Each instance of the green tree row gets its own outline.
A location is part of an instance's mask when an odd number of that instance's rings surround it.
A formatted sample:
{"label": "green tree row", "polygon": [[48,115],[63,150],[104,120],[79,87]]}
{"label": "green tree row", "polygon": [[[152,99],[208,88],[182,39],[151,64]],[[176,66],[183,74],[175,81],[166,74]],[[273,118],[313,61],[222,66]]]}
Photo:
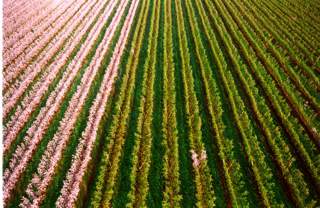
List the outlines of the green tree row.
{"label": "green tree row", "polygon": [[142,89],[137,121],[137,129],[134,138],[134,148],[132,154],[132,167],[130,177],[130,191],[128,194],[129,201],[125,207],[146,207],[146,198],[149,190],[148,177],[151,160],[151,148],[153,136],[152,133],[152,128],[153,110],[154,106],[153,102],[154,96],[154,82],[155,78],[156,56],[158,40],[160,9],[160,1],[156,0],[153,6],[152,12],[150,29],[148,43],[147,55],[143,69],[142,85]]}
{"label": "green tree row", "polygon": [[[127,133],[128,123],[128,119],[132,104],[135,77],[139,59],[133,53],[129,58],[126,67],[128,69],[125,73],[121,85],[118,99],[115,105],[115,113],[114,113],[110,129],[108,135],[105,139],[107,142],[101,155],[101,160],[98,167],[98,173],[94,183],[93,192],[88,206],[95,207],[109,207],[114,194],[114,187],[119,168],[119,162],[121,157],[123,144]],[[138,24],[137,26],[138,30],[134,35],[132,42],[132,44],[136,47],[132,48],[132,53],[140,51],[143,36],[146,25],[147,17],[149,6],[149,2],[142,1],[143,6],[138,18]]]}
{"label": "green tree row", "polygon": [[[283,119],[283,124],[287,130],[293,131],[296,127],[292,126],[287,116],[283,110],[290,110],[287,105],[285,109],[281,109],[281,108],[285,102],[283,98],[279,98],[279,93],[276,89],[272,79],[267,76],[267,72],[262,69],[262,64],[257,61],[256,54],[251,50],[248,42],[242,37],[240,32],[234,27],[236,26],[230,23],[233,21],[229,21],[230,24],[227,26],[231,29],[229,31],[233,38],[237,40],[237,45],[241,48],[239,49],[245,58],[249,65],[250,70],[254,71],[253,75],[254,79],[258,81],[262,86],[267,95],[267,99],[271,101],[272,105],[271,107],[276,111],[276,115],[282,119]],[[296,170],[291,172],[293,176],[289,175],[285,175],[286,180],[292,185],[293,189],[296,193],[295,194],[296,199],[302,203],[303,205],[308,198],[308,190],[307,185],[304,181],[302,177],[303,177],[300,171]],[[278,161],[280,164],[282,163],[282,170],[287,173],[285,161],[292,161],[290,163],[290,168],[295,168],[295,166],[291,167],[291,163],[293,162],[293,159],[288,159],[286,160],[282,159],[279,157]],[[286,150],[283,157],[286,158],[287,153],[289,150],[287,146],[284,150]],[[276,155],[282,153],[276,153],[279,151],[274,151]],[[284,143],[285,142],[281,142],[283,147]],[[278,139],[279,143],[282,140]],[[267,109],[265,106],[263,109]],[[291,122],[294,119],[290,119]],[[292,183],[293,180],[296,183]],[[296,187],[300,187],[300,189]]]}

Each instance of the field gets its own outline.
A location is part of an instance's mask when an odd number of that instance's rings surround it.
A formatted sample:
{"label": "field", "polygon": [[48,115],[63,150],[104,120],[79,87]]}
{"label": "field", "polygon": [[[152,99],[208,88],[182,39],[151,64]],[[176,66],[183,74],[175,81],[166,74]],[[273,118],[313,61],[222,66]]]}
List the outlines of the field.
{"label": "field", "polygon": [[295,207],[308,208],[320,206],[320,0],[314,0],[76,0],[4,0],[3,6],[3,199],[5,207],[128,207],[201,207],[205,208],[222,207]]}

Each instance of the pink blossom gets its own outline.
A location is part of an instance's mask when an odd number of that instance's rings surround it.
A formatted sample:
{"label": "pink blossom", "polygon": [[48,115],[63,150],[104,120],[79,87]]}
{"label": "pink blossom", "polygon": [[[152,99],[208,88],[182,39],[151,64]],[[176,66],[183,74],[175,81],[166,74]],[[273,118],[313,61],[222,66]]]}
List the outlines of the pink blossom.
{"label": "pink blossom", "polygon": [[205,150],[202,150],[201,153],[200,160],[206,160],[207,159],[207,155]]}
{"label": "pink blossom", "polygon": [[[49,7],[40,11],[43,15],[47,16],[43,22],[42,19],[32,18],[27,23],[30,27],[24,27],[18,30],[15,35],[4,39],[4,72],[5,72],[8,65],[22,53],[26,47],[40,46],[35,38],[39,37],[44,38],[48,38],[52,37],[51,32],[55,28],[50,25],[62,26],[63,21],[67,21],[68,17],[67,15],[72,15],[74,12],[66,12],[66,9],[70,7],[70,9],[77,9],[82,4],[77,4],[72,7],[73,1],[64,1],[58,5],[57,11],[51,13],[47,11],[52,9]],[[46,35],[42,35],[45,31]]]}
{"label": "pink blossom", "polygon": [[192,149],[189,151],[191,152],[191,156],[193,163],[193,167],[196,168],[200,165],[201,161],[205,161],[207,159],[207,155],[205,150],[202,150],[199,158],[199,155]]}
{"label": "pink blossom", "polygon": [[[33,30],[39,30],[39,34],[36,35],[37,41],[33,40],[32,36],[28,36],[29,40],[34,42],[31,44],[28,42],[24,41],[23,44],[18,41],[14,41],[19,43],[18,47],[23,48],[23,53],[19,53],[18,50],[13,47],[11,48],[16,55],[12,55],[14,60],[11,64],[7,66],[5,64],[4,73],[4,89],[7,89],[9,85],[12,86],[12,81],[17,78],[16,82],[20,88],[16,88],[10,89],[4,94],[4,98],[5,104],[8,97],[12,100],[16,98],[15,97],[20,96],[29,85],[34,78],[48,62],[48,61],[58,50],[63,42],[69,35],[75,26],[77,22],[81,21],[81,13],[74,15],[81,3],[79,2],[78,6],[74,7],[71,11],[67,12],[56,20],[57,22],[50,26],[51,30],[46,29],[48,31],[45,31],[46,35],[40,35],[40,32],[43,33],[46,28],[40,27]],[[70,17],[72,17],[63,30],[58,34],[55,33],[61,29],[61,28]],[[31,65],[28,64],[35,56],[39,54],[40,50],[42,50],[41,54],[37,58]],[[17,92],[21,93],[20,94],[13,96],[14,98],[11,98],[13,93]],[[4,53],[4,57],[6,57],[6,53]],[[64,10],[63,6],[61,9]],[[27,48],[24,46],[28,46]]]}
{"label": "pink blossom", "polygon": [[[52,81],[55,76],[56,76],[60,69],[66,62],[73,49],[80,40],[82,36],[90,25],[92,21],[85,21],[86,25],[80,31],[76,31],[77,37],[69,39],[67,50],[61,56],[57,58],[57,61],[53,63],[49,69],[44,73],[42,77],[32,89],[30,94],[34,96],[24,98],[22,108],[18,109],[12,117],[5,132],[5,139],[4,150],[6,151],[9,146],[19,131],[23,126],[32,112],[37,106],[40,102],[43,94],[45,93]],[[77,69],[71,69],[75,66],[71,64],[67,69],[60,83],[63,86],[67,89],[68,84],[71,83],[77,72]],[[14,105],[5,103],[4,115],[9,112],[10,107]],[[101,4],[97,4],[95,9],[100,8]],[[82,17],[79,15],[78,19],[84,22]],[[91,18],[93,15],[89,15],[85,20]],[[10,98],[13,99],[18,100],[18,96]],[[12,128],[16,128],[16,131],[12,131]],[[69,81],[66,81],[66,77],[68,77]],[[85,11],[89,11],[87,7]],[[15,94],[19,94],[17,90]],[[57,95],[53,95],[55,99]],[[91,10],[92,13],[96,10]],[[26,85],[21,85],[25,88]],[[58,88],[60,93],[61,88]],[[17,123],[18,120],[21,123]],[[69,72],[72,71],[72,74]],[[27,80],[31,80],[31,78]]]}
{"label": "pink blossom", "polygon": [[31,1],[26,1],[16,7],[11,8],[11,12],[13,12],[13,14],[8,11],[4,10],[4,39],[8,38],[11,34],[16,35],[16,31],[20,31],[20,28],[31,26],[27,23],[35,20],[38,18],[44,18],[44,15],[40,15],[42,14],[46,14],[44,13],[45,11],[48,15],[50,12],[49,8],[50,9],[54,9],[54,6],[57,6],[57,3],[52,1],[41,1],[37,0],[30,2]]}
{"label": "pink blossom", "polygon": [[[32,156],[33,151],[36,149],[37,145],[41,140],[43,134],[49,125],[53,115],[53,112],[58,109],[53,107],[50,103],[51,102],[55,103],[57,97],[50,97],[53,99],[48,99],[47,103],[46,108],[49,112],[45,113],[43,108],[33,125],[38,127],[34,128],[30,128],[27,132],[27,136],[24,140],[24,144],[28,144],[24,149],[20,144],[20,151],[14,153],[14,156],[9,165],[11,169],[6,169],[5,172],[9,172],[11,174],[6,174],[8,177],[4,179],[5,183],[5,192],[4,196],[5,202],[10,196],[10,192],[14,187],[18,179],[24,170],[28,162]],[[105,14],[101,16],[100,21],[95,25],[96,30],[92,30],[91,34],[93,34],[92,38],[89,37],[87,40],[88,44],[84,44],[85,51],[79,51],[80,54],[82,54],[81,57],[85,58],[91,47],[94,41],[99,34],[97,31],[100,31],[104,23],[108,17],[111,12],[111,10],[115,3],[112,4],[112,6],[107,7]],[[86,88],[87,91],[89,87],[87,80],[81,82]],[[71,113],[67,114],[66,113],[67,119],[73,115]],[[60,87],[64,87],[66,83],[62,81]],[[94,77],[89,72],[86,77]],[[67,124],[68,123],[66,119],[61,122]],[[76,99],[73,103],[79,103]],[[76,72],[76,70],[71,70],[72,72]],[[80,62],[73,62],[78,64]],[[93,18],[95,16],[90,16]],[[44,171],[44,169],[41,170]]]}
{"label": "pink blossom", "polygon": [[[103,39],[96,51],[95,57],[92,59],[96,61],[91,62],[81,81],[81,84],[78,86],[77,91],[72,98],[69,105],[66,113],[60,124],[58,131],[53,138],[49,143],[46,151],[42,158],[38,168],[37,174],[33,176],[43,178],[37,188],[40,193],[39,197],[35,201],[30,201],[30,204],[35,205],[43,199],[46,188],[50,182],[55,172],[55,168],[62,155],[63,150],[66,145],[77,117],[78,116],[86,98],[88,94],[90,86],[96,74],[103,59],[103,55],[105,54],[108,49],[108,45],[116,29],[116,26],[119,22],[124,11],[126,3],[124,0],[121,5],[118,9],[117,15],[112,21],[106,32],[106,34]],[[112,6],[107,9],[111,12],[111,8],[116,4],[112,2]],[[109,78],[109,69],[105,76]],[[103,20],[107,16],[102,16]],[[80,157],[81,161],[85,161]],[[93,30],[97,35],[96,30]],[[31,187],[36,187],[34,186],[28,186]]]}
{"label": "pink blossom", "polygon": [[61,194],[55,206],[72,207],[77,197],[80,190],[80,185],[83,176],[86,170],[87,166],[91,159],[91,153],[96,136],[97,129],[104,112],[107,99],[111,90],[111,87],[119,65],[121,56],[123,52],[131,23],[132,23],[133,18],[139,1],[134,1],[130,8],[128,17],[127,17],[120,35],[120,37],[115,49],[106,73],[111,75],[111,77],[105,75],[100,89],[98,95],[97,95],[93,105],[90,110],[89,121],[87,126],[82,136],[79,144],[76,151],[75,157],[73,158],[72,167],[70,168],[65,181],[64,180],[64,185],[61,191]]}

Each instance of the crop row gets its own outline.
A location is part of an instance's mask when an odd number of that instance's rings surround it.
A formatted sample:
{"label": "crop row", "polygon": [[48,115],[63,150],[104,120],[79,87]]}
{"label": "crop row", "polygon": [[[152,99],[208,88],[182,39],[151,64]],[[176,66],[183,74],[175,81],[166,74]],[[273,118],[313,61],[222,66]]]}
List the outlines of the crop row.
{"label": "crop row", "polygon": [[4,125],[3,152],[4,201],[5,207],[202,207],[315,207],[320,205],[320,152],[319,45],[319,7],[315,1],[293,0],[276,1],[190,0],[125,0],[109,1],[95,0],[41,1],[9,0],[4,3],[4,106],[3,121]]}

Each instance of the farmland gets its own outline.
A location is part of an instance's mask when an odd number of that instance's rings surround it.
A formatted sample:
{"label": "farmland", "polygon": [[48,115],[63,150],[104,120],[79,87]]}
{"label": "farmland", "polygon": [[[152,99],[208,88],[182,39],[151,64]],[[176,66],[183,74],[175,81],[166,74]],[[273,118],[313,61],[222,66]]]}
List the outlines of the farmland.
{"label": "farmland", "polygon": [[202,207],[320,207],[320,0],[139,0],[4,0],[3,5],[3,199],[5,207]]}

